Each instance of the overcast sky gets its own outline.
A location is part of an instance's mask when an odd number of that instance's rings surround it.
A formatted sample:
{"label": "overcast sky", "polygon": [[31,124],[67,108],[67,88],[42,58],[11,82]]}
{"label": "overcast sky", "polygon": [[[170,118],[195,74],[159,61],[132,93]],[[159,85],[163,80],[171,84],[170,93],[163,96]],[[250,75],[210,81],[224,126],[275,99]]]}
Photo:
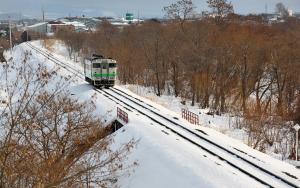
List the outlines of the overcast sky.
{"label": "overcast sky", "polygon": [[[162,17],[163,15],[162,8],[167,5],[176,2],[176,0],[0,0],[0,13],[20,13],[29,17],[41,17],[42,13],[41,9],[43,7],[48,18],[55,18],[69,15],[74,16],[86,15],[87,16],[123,16],[127,11],[133,13],[137,16],[138,12],[141,17]],[[300,12],[300,0],[235,0],[231,0],[234,6],[235,13],[247,14],[250,13],[260,13],[265,12],[267,6],[268,12],[274,12],[275,3],[282,2],[290,9],[297,12]],[[208,10],[206,3],[206,0],[194,0],[194,2],[197,7],[197,11]]]}

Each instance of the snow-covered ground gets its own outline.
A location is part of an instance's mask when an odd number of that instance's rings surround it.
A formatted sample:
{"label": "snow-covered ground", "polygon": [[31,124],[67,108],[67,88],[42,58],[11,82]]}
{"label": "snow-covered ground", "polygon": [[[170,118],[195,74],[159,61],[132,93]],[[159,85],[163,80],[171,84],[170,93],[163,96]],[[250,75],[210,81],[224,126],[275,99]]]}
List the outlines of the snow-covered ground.
{"label": "snow-covered ground", "polygon": [[[181,109],[186,109],[198,115],[199,117],[200,125],[206,127],[211,128],[230,137],[240,141],[241,142],[248,145],[249,143],[249,139],[247,131],[243,126],[241,126],[243,119],[240,117],[229,114],[215,115],[208,113],[211,110],[207,109],[201,109],[198,104],[191,106],[191,101],[186,101],[185,104],[182,104],[182,98],[178,97],[171,96],[167,94],[164,94],[159,97],[156,95],[153,88],[146,87],[135,85],[124,85],[123,88],[127,89],[136,94],[145,98],[170,110],[177,113],[177,114],[181,114]],[[277,150],[276,146],[283,143],[276,143],[271,146],[267,145],[265,151],[269,155],[277,159],[287,162],[296,166],[300,166],[300,162],[297,162],[292,160],[288,160],[287,156],[283,156],[283,154],[274,152]],[[284,138],[284,135],[282,135],[281,138],[283,137],[283,141],[284,140],[289,138]],[[287,137],[292,135],[285,135]]]}
{"label": "snow-covered ground", "polygon": [[191,107],[191,102],[187,101],[185,105],[181,103],[182,99],[178,97],[171,96],[166,94],[159,97],[156,95],[152,88],[142,87],[144,86],[130,85],[126,85],[124,86],[120,86],[129,90],[138,95],[148,99],[155,103],[165,107],[179,114],[181,113],[181,109],[187,109],[192,112],[199,116],[200,124],[202,126],[208,127],[218,131],[231,137],[239,140],[246,144],[248,139],[247,134],[244,130],[240,129],[236,129],[235,125],[238,118],[228,115],[230,114],[216,115],[208,115],[209,109],[201,109],[197,104]]}
{"label": "snow-covered ground", "polygon": [[[232,167],[227,163],[186,141],[175,134],[159,125],[136,111],[129,112],[129,123],[114,134],[115,138],[114,147],[115,147],[134,138],[139,140],[138,144],[129,157],[126,164],[136,160],[139,164],[131,175],[122,177],[118,182],[121,187],[129,187],[133,188],[148,187],[263,187],[263,185],[236,169]],[[297,180],[286,177],[300,186],[300,172],[293,166],[270,157],[264,154],[250,148],[241,142],[228,137],[212,129],[216,129],[240,140],[245,140],[243,130],[229,131],[231,126],[228,116],[214,116],[206,115],[205,110],[199,110],[195,108],[187,107],[192,111],[200,115],[200,124],[206,126],[194,126],[185,121],[180,118],[180,108],[188,106],[182,106],[179,99],[166,96],[158,98],[149,92],[144,88],[138,88],[134,86],[118,86],[116,87],[132,95],[135,95],[128,90],[129,89],[149,99],[147,99],[135,96],[149,103],[161,113],[171,117],[177,117],[182,125],[192,130],[199,129],[206,133],[205,137],[257,163],[271,170],[275,173],[287,172],[297,177]],[[97,111],[104,121],[109,122],[116,117],[116,110],[117,104],[100,94],[95,92],[92,87],[80,79],[75,78],[67,89],[73,94],[81,100],[85,100],[93,98],[97,107]],[[67,58],[67,52],[61,44],[57,43],[54,47],[55,57],[67,63],[78,70],[82,70],[80,63],[75,63]],[[43,56],[33,51],[29,61],[33,62],[42,62],[52,67],[56,65]],[[18,56],[31,48],[23,44],[14,48],[13,57]],[[219,153],[228,159],[230,156],[215,148],[211,147],[211,150]],[[64,75],[72,75],[63,69],[57,73]],[[33,42],[32,44],[44,50],[39,42]],[[238,165],[245,165],[236,159],[230,159]],[[202,143],[197,138],[193,138],[198,142],[209,147],[206,143]],[[254,169],[249,169],[253,174],[258,173]]]}

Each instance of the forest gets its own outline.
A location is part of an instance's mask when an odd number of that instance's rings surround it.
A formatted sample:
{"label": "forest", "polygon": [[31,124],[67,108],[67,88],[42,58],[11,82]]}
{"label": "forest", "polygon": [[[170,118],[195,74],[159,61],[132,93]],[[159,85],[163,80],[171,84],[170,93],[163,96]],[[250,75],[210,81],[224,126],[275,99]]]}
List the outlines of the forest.
{"label": "forest", "polygon": [[[135,84],[153,88],[154,93],[159,96],[166,94],[182,98],[182,102],[191,101],[192,105],[199,105],[199,108],[209,108],[212,114],[230,113],[243,118],[243,122],[236,126],[245,126],[251,138],[250,145],[262,151],[265,149],[264,144],[272,145],[276,141],[281,142],[284,136],[294,137],[292,127],[296,123],[300,123],[300,20],[292,17],[286,17],[284,22],[270,24],[258,15],[243,16],[235,14],[231,4],[223,0],[207,0],[212,11],[198,18],[193,2],[189,0],[182,0],[163,8],[168,21],[164,22],[153,19],[140,24],[131,25],[123,28],[118,28],[105,21],[99,26],[96,32],[86,33],[79,33],[68,31],[61,31],[55,36],[66,44],[71,58],[86,57],[94,53],[102,54],[107,57],[112,57],[119,62],[119,79],[122,84]],[[290,140],[286,145],[293,145],[294,141]],[[289,154],[294,157],[293,148]],[[278,133],[284,130],[284,135]]]}

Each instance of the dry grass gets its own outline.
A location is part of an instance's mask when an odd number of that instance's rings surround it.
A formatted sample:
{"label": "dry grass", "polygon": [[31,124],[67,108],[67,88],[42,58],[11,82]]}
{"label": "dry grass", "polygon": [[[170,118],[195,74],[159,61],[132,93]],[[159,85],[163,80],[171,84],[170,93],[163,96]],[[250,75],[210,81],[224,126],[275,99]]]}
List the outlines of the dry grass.
{"label": "dry grass", "polygon": [[48,50],[52,52],[54,51],[54,45],[56,41],[55,39],[44,39],[43,42],[44,47]]}

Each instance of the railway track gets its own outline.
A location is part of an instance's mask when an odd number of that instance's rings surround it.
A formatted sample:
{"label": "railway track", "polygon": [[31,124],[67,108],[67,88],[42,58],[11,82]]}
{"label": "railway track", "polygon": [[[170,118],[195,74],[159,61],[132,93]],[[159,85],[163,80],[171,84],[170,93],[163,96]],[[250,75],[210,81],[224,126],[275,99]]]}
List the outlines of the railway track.
{"label": "railway track", "polygon": [[[297,185],[274,173],[260,166],[240,155],[231,151],[228,149],[208,139],[196,132],[183,126],[179,123],[175,121],[172,119],[168,118],[156,111],[146,106],[150,106],[148,105],[143,105],[144,101],[139,100],[120,90],[115,88],[109,89],[120,96],[125,98],[135,104],[145,109],[154,114],[162,119],[167,121],[180,128],[202,140],[227,153],[241,160],[249,165],[254,167],[258,170],[263,172],[283,182],[291,187],[299,187],[299,185]],[[144,111],[138,110],[138,112],[149,118],[159,124],[170,130],[181,137],[213,155],[216,156],[222,160],[227,162],[229,164],[235,168],[239,169],[242,172],[246,174],[265,185],[269,186],[270,187],[275,187],[258,177],[251,174],[235,164],[216,153],[209,150],[204,146],[199,144],[200,143],[195,143],[195,141],[190,138],[187,138],[184,134],[180,133],[176,130],[173,128],[169,126],[167,126],[156,119],[149,115],[149,113],[145,113]],[[120,101],[124,101],[118,97],[114,97]],[[136,107],[130,106],[136,110],[137,110]],[[154,107],[150,105],[151,108],[156,108]],[[138,102],[134,100],[138,100],[140,102]]]}
{"label": "railway track", "polygon": [[[96,92],[100,93],[111,100],[129,110],[130,111],[134,110],[147,117],[159,125],[167,129],[176,134],[183,139],[200,148],[213,156],[214,156],[225,162],[229,165],[255,180],[266,186],[271,187],[277,187],[277,185],[281,185],[281,187],[300,187],[300,186],[284,177],[283,177],[276,173],[274,173],[267,169],[247,159],[241,155],[235,153],[221,145],[218,144],[207,138],[206,138],[195,131],[182,126],[179,122],[160,114],[155,107],[152,106],[116,88],[101,90],[94,88]],[[39,49],[32,45],[28,43],[26,43],[29,47],[42,55],[46,57],[53,62],[77,76],[84,79],[84,75],[77,70],[67,64],[56,58],[51,54]],[[250,172],[254,169],[259,173],[254,174]],[[231,156],[231,159],[222,154],[226,153]],[[266,180],[263,176],[267,177]],[[174,126],[170,126],[171,123]],[[240,166],[240,162],[243,164]]]}
{"label": "railway track", "polygon": [[73,74],[77,77],[79,77],[81,79],[83,78],[84,80],[84,74],[81,72],[80,72],[76,69],[55,57],[50,53],[48,52],[46,52],[34,46],[28,42],[24,43],[29,47],[45,57],[49,60],[61,67],[67,70]]}
{"label": "railway track", "polygon": [[[34,46],[28,42],[26,42],[26,45],[37,52],[45,57],[46,57],[51,61],[57,65],[67,70],[73,74],[77,77],[81,79],[85,79],[85,77],[83,73],[78,71],[79,70],[75,69],[71,66],[60,60],[52,55],[51,53],[47,52],[44,51]],[[101,91],[101,90],[94,88],[95,90],[103,95],[117,104],[123,107],[128,110],[133,110],[131,109],[127,109],[129,108],[123,105],[119,102],[113,98]]]}

